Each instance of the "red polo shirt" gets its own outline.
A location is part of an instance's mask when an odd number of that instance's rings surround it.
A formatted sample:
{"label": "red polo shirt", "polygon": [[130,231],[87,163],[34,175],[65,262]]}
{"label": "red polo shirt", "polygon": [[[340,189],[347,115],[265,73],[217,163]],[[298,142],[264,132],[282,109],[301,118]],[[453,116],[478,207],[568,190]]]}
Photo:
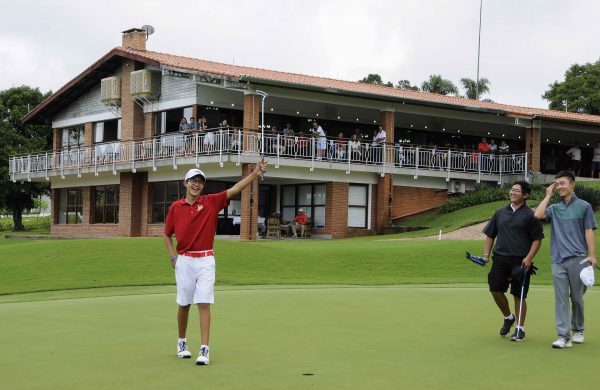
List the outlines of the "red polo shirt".
{"label": "red polo shirt", "polygon": [[304,214],[300,214],[295,217],[295,221],[300,224],[302,225],[306,224],[308,218],[307,215],[303,213]]}
{"label": "red polo shirt", "polygon": [[186,202],[184,198],[174,202],[171,206],[167,215],[164,233],[170,236],[174,234],[177,240],[177,251],[180,255],[187,251],[200,251],[213,249],[214,237],[215,237],[218,213],[230,204],[227,198],[227,190],[216,194],[203,195],[198,198],[195,203],[191,205]]}

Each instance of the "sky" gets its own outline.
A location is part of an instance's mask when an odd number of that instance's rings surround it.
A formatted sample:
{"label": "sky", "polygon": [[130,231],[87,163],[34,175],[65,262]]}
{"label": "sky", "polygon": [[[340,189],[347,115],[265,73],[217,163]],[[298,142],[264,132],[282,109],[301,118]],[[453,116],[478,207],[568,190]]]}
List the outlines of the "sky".
{"label": "sky", "polygon": [[[225,63],[346,80],[356,81],[371,73],[378,73],[384,81],[398,82],[404,78],[419,86],[433,74],[439,74],[455,83],[463,95],[460,78],[476,79],[480,0],[340,0],[143,0],[89,2],[78,0],[32,0],[26,1],[0,0],[0,90],[23,85],[56,91],[113,48],[121,45],[121,31],[148,24],[156,29],[147,41],[147,49]],[[490,80],[490,93],[482,96],[500,103],[547,109],[549,103],[540,97],[552,82],[564,80],[564,73],[572,64],[594,62],[600,58],[600,0],[483,0],[480,54],[480,76]]]}

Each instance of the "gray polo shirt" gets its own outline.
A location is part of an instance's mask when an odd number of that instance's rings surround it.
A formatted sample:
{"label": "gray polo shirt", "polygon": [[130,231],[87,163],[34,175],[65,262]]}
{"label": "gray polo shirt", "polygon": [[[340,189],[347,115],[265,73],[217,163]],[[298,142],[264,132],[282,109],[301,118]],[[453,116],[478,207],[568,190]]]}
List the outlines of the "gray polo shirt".
{"label": "gray polo shirt", "polygon": [[546,209],[546,218],[551,222],[551,255],[553,263],[559,263],[568,258],[579,255],[587,254],[588,250],[587,244],[585,238],[585,229],[597,229],[596,220],[591,205],[587,202],[578,198],[573,194],[571,200],[567,205],[562,199],[559,203],[551,205]]}
{"label": "gray polo shirt", "polygon": [[494,255],[509,257],[515,257],[524,258],[529,252],[533,241],[540,240],[544,237],[543,228],[539,220],[535,219],[533,210],[525,204],[515,210],[510,205],[497,209],[483,231],[485,235],[496,240],[493,251]]}

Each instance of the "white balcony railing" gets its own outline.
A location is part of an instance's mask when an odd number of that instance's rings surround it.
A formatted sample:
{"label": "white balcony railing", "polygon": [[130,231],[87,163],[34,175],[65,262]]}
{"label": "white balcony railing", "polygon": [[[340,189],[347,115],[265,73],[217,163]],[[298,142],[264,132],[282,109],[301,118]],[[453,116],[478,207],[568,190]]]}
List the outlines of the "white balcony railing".
{"label": "white balcony railing", "polygon": [[486,174],[507,175],[522,174],[526,173],[527,153],[505,154],[484,154],[471,151],[404,145],[375,144],[367,142],[356,142],[346,139],[320,139],[308,136],[285,137],[281,135],[265,134],[263,150],[260,133],[244,132],[240,129],[218,129],[211,132],[187,134],[174,133],[144,140],[103,143],[88,147],[65,149],[59,151],[9,157],[9,172],[13,180],[35,177],[64,176],[66,171],[86,169],[111,169],[115,172],[127,168],[135,172],[137,165],[143,162],[152,166],[163,165],[165,160],[170,161],[175,165],[180,158],[193,158],[197,164],[204,156],[217,156],[221,165],[227,160],[241,162],[241,156],[266,154],[272,164],[279,165],[290,159],[309,160],[311,169],[321,162],[335,163],[332,168],[345,169],[348,174],[357,164],[380,168],[382,174],[391,172],[396,168],[412,169],[416,178],[423,171],[443,171],[450,177],[450,172],[461,172],[481,175]]}

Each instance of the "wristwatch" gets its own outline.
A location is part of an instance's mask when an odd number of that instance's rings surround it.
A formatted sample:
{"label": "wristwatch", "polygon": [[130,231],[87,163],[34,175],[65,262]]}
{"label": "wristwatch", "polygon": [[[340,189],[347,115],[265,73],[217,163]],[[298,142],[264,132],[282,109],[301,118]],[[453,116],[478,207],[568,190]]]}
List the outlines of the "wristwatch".
{"label": "wristwatch", "polygon": [[178,256],[170,256],[170,261],[172,262],[177,260],[178,258]]}

